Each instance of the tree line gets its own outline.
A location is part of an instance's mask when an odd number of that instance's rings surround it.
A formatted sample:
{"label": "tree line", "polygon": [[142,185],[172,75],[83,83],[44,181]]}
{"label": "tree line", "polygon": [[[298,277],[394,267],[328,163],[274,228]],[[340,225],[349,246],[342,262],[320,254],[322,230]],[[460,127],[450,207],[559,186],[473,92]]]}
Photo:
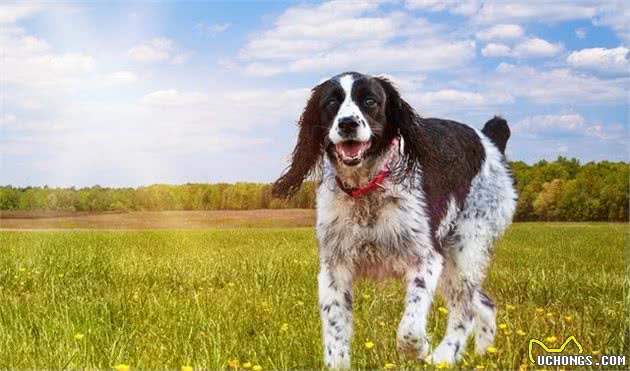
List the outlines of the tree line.
{"label": "tree line", "polygon": [[[230,210],[308,208],[315,208],[315,184],[307,181],[302,189],[290,200],[274,199],[271,194],[271,184],[259,183],[163,185],[159,184],[135,188],[112,188],[97,186],[82,188],[20,187],[0,186],[0,210],[55,211],[87,211],[91,212],[116,211],[205,210]],[[519,161],[510,163],[519,195],[515,220],[522,221],[628,221],[630,164],[623,162],[590,162],[582,165],[578,160],[561,157],[552,162],[540,161],[532,165]]]}

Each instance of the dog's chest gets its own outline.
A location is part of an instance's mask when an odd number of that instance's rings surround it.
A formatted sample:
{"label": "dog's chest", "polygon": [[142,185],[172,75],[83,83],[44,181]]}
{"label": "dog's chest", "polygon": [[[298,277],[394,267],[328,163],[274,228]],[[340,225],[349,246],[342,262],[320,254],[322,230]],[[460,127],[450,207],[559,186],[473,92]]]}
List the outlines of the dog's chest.
{"label": "dog's chest", "polygon": [[374,192],[366,196],[356,199],[335,191],[323,188],[318,193],[317,218],[318,219],[317,230],[321,254],[324,259],[336,263],[351,263],[359,271],[372,270],[372,266],[382,269],[394,268],[403,261],[411,263],[423,254],[422,248],[426,242],[429,231],[421,197],[406,191],[398,191]]}

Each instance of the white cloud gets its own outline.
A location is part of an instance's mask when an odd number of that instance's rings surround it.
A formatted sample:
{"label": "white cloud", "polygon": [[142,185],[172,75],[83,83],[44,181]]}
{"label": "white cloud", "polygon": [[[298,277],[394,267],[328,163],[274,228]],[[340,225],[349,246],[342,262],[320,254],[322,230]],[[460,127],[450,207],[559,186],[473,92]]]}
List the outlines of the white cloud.
{"label": "white cloud", "polygon": [[485,46],[482,50],[482,55],[488,57],[500,57],[502,56],[520,58],[536,58],[553,56],[561,52],[563,48],[560,44],[554,44],[539,38],[529,38],[517,43],[514,47],[510,47],[504,44],[492,43]]}
{"label": "white cloud", "polygon": [[297,6],[289,8],[277,18],[270,29],[253,35],[239,54],[237,66],[242,65],[246,73],[257,75],[271,75],[288,72],[301,72],[316,71],[322,73],[356,70],[379,72],[384,70],[397,71],[430,71],[460,67],[475,57],[475,41],[451,39],[447,30],[438,27],[421,18],[413,18],[401,12],[394,12],[383,15],[374,15],[380,4],[373,2],[360,3],[341,1],[333,1],[314,6]]}
{"label": "white cloud", "polygon": [[579,28],[575,30],[575,35],[580,39],[585,39],[587,35],[587,30],[584,28]]}
{"label": "white cloud", "polygon": [[105,75],[106,82],[107,82],[113,85],[126,84],[135,82],[139,79],[136,74],[130,71],[118,71]]}
{"label": "white cloud", "polygon": [[173,89],[167,90],[160,90],[148,94],[143,97],[143,103],[154,106],[174,106],[197,105],[208,101],[208,97],[207,94],[196,92],[183,92]]}
{"label": "white cloud", "polygon": [[35,2],[26,2],[24,3],[8,3],[0,5],[0,24],[14,23],[21,19],[32,15],[44,9],[43,4],[39,4]]}
{"label": "white cloud", "polygon": [[547,41],[543,39],[537,38],[530,38],[516,45],[513,50],[514,55],[520,57],[547,57],[552,56],[558,54],[562,50],[562,46],[559,44],[554,44]]}
{"label": "white cloud", "polygon": [[630,64],[629,57],[630,49],[624,46],[620,46],[612,49],[600,48],[590,48],[572,52],[567,58],[567,63],[571,66],[577,68],[593,70],[605,73],[627,75],[630,73]]}
{"label": "white cloud", "polygon": [[564,21],[588,19],[595,25],[610,27],[623,40],[630,40],[630,8],[625,0],[584,0],[580,1],[564,0],[531,0],[527,1],[513,0],[448,0],[444,1],[432,0],[407,0],[406,3],[409,8],[430,11],[447,11],[451,13],[469,16],[472,21],[479,24],[492,24],[510,22],[537,22],[552,23]]}
{"label": "white cloud", "polygon": [[499,24],[480,31],[476,33],[477,39],[485,41],[495,40],[518,39],[524,35],[524,29],[520,25],[514,24]]}
{"label": "white cloud", "polygon": [[481,51],[482,55],[486,57],[495,57],[512,56],[512,49],[508,46],[504,44],[488,43]]}
{"label": "white cloud", "polygon": [[149,40],[133,47],[127,51],[127,56],[136,61],[147,63],[160,62],[169,59],[174,48],[174,42],[170,39],[161,37]]}
{"label": "white cloud", "polygon": [[577,137],[596,138],[602,141],[612,141],[616,143],[624,143],[627,136],[627,130],[620,125],[614,123],[606,125],[601,124],[589,123],[579,114],[572,113],[570,114],[560,114],[536,115],[527,117],[514,124],[512,128],[515,135],[526,138],[545,138],[568,139]]}
{"label": "white cloud", "polygon": [[587,103],[605,103],[609,104],[626,102],[627,96],[627,85],[630,80],[626,78],[610,79],[602,79],[592,76],[577,74],[573,70],[561,68],[546,70],[539,70],[532,67],[501,63],[496,69],[495,73],[484,79],[485,89],[497,92],[504,92],[542,104],[549,104],[559,102],[566,102],[574,104]]}

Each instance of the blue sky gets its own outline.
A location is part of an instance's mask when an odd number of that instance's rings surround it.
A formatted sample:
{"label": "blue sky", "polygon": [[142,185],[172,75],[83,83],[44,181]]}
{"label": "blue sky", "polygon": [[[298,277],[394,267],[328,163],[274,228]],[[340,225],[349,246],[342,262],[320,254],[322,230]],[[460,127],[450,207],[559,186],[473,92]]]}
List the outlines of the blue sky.
{"label": "blue sky", "polygon": [[347,69],[388,76],[396,82],[403,95],[422,115],[454,119],[478,128],[496,113],[508,118],[514,134],[507,147],[509,159],[530,162],[562,155],[583,160],[628,160],[628,132],[630,9],[623,1],[563,1],[401,0],[361,2],[114,2],[21,2],[0,4],[0,184],[68,186],[134,186],[153,183],[272,181],[281,173],[295,140],[295,123],[313,85]]}

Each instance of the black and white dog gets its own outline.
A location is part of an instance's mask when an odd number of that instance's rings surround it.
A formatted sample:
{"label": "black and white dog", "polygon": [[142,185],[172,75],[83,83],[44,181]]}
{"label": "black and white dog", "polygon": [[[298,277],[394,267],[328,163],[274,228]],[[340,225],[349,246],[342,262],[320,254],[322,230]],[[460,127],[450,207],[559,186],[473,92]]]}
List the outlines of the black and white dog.
{"label": "black and white dog", "polygon": [[[493,243],[511,222],[515,207],[516,194],[504,157],[504,151],[510,132],[505,120],[496,117],[486,123],[481,132],[454,121],[419,117],[387,79],[351,72],[335,76],[314,88],[299,122],[299,135],[290,166],[274,185],[274,196],[291,197],[309,175],[318,174],[317,209],[317,235],[319,243],[320,271],[318,278],[325,362],[329,368],[350,368],[350,341],[352,333],[352,283],[358,277],[401,277],[406,285],[405,310],[398,329],[397,343],[399,350],[415,358],[438,363],[456,363],[464,350],[468,336],[474,332],[477,352],[483,352],[493,343],[495,334],[495,306],[481,288]],[[448,304],[449,316],[445,337],[432,352],[426,331],[427,317],[435,291],[439,287]]]}

